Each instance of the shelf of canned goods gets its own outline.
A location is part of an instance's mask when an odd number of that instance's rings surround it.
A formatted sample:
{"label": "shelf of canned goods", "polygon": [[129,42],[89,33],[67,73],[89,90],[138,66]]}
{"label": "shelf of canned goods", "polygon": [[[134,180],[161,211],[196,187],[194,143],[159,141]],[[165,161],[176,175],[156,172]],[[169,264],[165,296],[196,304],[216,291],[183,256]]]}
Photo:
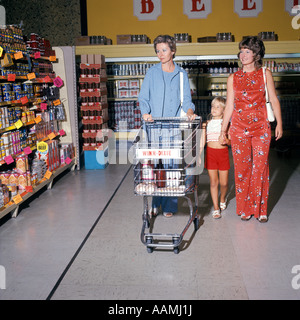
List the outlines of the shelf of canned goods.
{"label": "shelf of canned goods", "polygon": [[20,39],[15,37],[11,27],[7,27],[4,32],[1,28],[0,48],[1,52],[0,87],[0,218],[10,213],[16,218],[21,204],[46,185],[49,190],[55,178],[68,169],[74,170],[78,163],[78,133],[76,93],[75,64],[75,55],[74,48],[57,47],[53,48],[40,37],[35,34],[31,35],[28,43],[19,43]]}

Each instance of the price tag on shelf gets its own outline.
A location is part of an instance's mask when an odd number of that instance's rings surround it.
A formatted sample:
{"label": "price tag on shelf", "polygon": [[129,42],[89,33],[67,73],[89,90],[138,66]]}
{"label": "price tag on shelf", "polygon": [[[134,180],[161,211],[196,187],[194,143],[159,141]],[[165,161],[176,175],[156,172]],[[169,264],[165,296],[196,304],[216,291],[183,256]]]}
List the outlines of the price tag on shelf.
{"label": "price tag on shelf", "polygon": [[66,165],[67,164],[70,164],[72,161],[68,156],[65,160]]}
{"label": "price tag on shelf", "polygon": [[47,105],[48,107],[47,103],[41,103],[40,105],[40,109],[43,110],[47,110]]}
{"label": "price tag on shelf", "polygon": [[44,176],[46,179],[50,179],[52,174],[52,172],[51,172],[48,170],[47,170]]}
{"label": "price tag on shelf", "polygon": [[39,52],[35,52],[34,57],[36,59],[40,58],[41,57],[41,53]]}
{"label": "price tag on shelf", "polygon": [[36,77],[35,73],[28,73],[27,76],[28,80],[31,80],[36,78]]}
{"label": "price tag on shelf", "polygon": [[5,164],[10,164],[14,162],[14,160],[10,154],[8,157],[7,155],[4,159],[4,161],[7,163]]}
{"label": "price tag on shelf", "polygon": [[43,81],[46,83],[51,82],[51,78],[47,75],[47,76],[43,78]]}
{"label": "price tag on shelf", "polygon": [[50,56],[49,59],[49,61],[54,62],[56,61],[56,56]]}
{"label": "price tag on shelf", "polygon": [[36,124],[37,124],[42,121],[41,117],[39,116],[37,116],[34,120]]}
{"label": "price tag on shelf", "polygon": [[14,56],[14,57],[16,60],[24,58],[23,57],[23,53],[20,51],[19,51],[15,53]]}
{"label": "price tag on shelf", "polygon": [[63,129],[59,130],[59,132],[60,136],[64,136],[66,134],[64,130]]}
{"label": "price tag on shelf", "polygon": [[24,104],[28,103],[28,98],[29,97],[25,96],[20,99],[20,100],[22,104]]}
{"label": "price tag on shelf", "polygon": [[56,107],[57,106],[61,104],[61,102],[58,98],[57,100],[53,101],[53,103]]}
{"label": "price tag on shelf", "polygon": [[1,58],[3,51],[3,49],[0,45],[0,56]]}
{"label": "price tag on shelf", "polygon": [[16,204],[17,204],[23,201],[22,196],[21,198],[20,194],[18,194],[12,198],[13,202]]}
{"label": "price tag on shelf", "polygon": [[14,82],[16,78],[16,75],[14,74],[8,74],[7,76],[7,80],[11,82]]}
{"label": "price tag on shelf", "polygon": [[49,139],[51,140],[55,138],[56,136],[54,132],[51,132],[48,136]]}
{"label": "price tag on shelf", "polygon": [[62,79],[58,76],[53,80],[53,84],[57,87],[59,88],[62,87],[63,83]]}
{"label": "price tag on shelf", "polygon": [[32,153],[32,151],[30,147],[29,146],[25,148],[24,147],[23,152],[27,155],[28,155]]}
{"label": "price tag on shelf", "polygon": [[14,123],[14,126],[18,129],[22,127],[23,126],[23,122],[19,119],[18,121]]}
{"label": "price tag on shelf", "polygon": [[25,186],[25,188],[26,192],[31,193],[29,192],[33,192],[33,187],[31,186]]}

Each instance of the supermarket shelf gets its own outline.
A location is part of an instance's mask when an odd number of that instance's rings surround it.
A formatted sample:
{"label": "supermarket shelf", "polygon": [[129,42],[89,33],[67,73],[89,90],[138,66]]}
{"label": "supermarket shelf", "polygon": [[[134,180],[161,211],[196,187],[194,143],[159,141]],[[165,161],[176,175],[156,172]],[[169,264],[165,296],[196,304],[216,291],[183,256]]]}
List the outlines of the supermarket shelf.
{"label": "supermarket shelf", "polygon": [[[13,101],[8,101],[0,102],[0,107],[3,106],[8,106],[17,104],[21,104],[22,106],[22,101],[20,100],[11,100]],[[37,104],[38,104],[44,101],[43,99],[39,98],[31,98],[33,99],[28,99],[28,102],[24,104],[30,103]]]}
{"label": "supermarket shelf", "polygon": [[130,79],[143,79],[145,76],[145,74],[141,75],[109,75],[107,76],[107,80],[112,80],[125,79],[123,78]]}
{"label": "supermarket shelf", "polygon": [[[58,137],[61,137],[60,133],[52,132],[48,135],[48,136],[42,139],[37,140],[37,144],[39,142],[46,142],[46,141],[54,139]],[[24,154],[24,151],[20,152],[21,153],[11,155],[13,159],[14,159],[19,156]],[[32,146],[27,146],[33,151],[37,149],[37,147],[36,145]],[[1,160],[0,162],[0,166],[3,166],[1,165],[5,164],[5,160]],[[53,137],[50,138],[50,135],[53,134]],[[34,120],[33,123],[35,123]],[[0,133],[2,133],[1,130]],[[10,128],[5,128],[8,129]]]}
{"label": "supermarket shelf", "polygon": [[0,209],[0,219],[6,215],[12,212],[12,217],[16,218],[18,213],[20,204],[21,204],[25,201],[31,197],[37,192],[44,187],[47,186],[47,189],[51,189],[52,187],[53,180],[57,177],[62,173],[68,169],[74,170],[75,166],[75,160],[74,158],[70,164],[63,165],[55,171],[53,171],[51,176],[49,179],[43,178],[39,184],[35,187],[34,187],[32,192],[26,192],[26,191],[21,194],[22,200],[23,201],[18,202],[18,204],[11,202],[5,206]]}
{"label": "supermarket shelf", "polygon": [[[106,57],[106,62],[139,61],[157,61],[157,58],[155,54],[153,44],[140,44],[136,45],[106,45],[76,46],[76,55],[87,54],[98,54],[100,53]],[[238,42],[216,42],[214,43],[178,43],[175,61],[178,60],[207,60],[230,59],[237,59],[238,47]],[[299,47],[299,41],[265,41],[266,53],[265,58],[300,58]]]}
{"label": "supermarket shelf", "polygon": [[127,131],[122,130],[116,131],[115,132],[115,136],[116,140],[123,140],[130,141],[134,141],[134,140],[136,136],[139,131],[139,129],[131,129]]}
{"label": "supermarket shelf", "polygon": [[79,134],[78,127],[79,129],[78,116],[77,91],[76,80],[76,70],[75,51],[75,47],[67,46],[62,46],[60,47],[53,47],[56,53],[56,58],[58,63],[53,64],[53,69],[55,73],[59,75],[62,80],[64,84],[60,89],[60,94],[61,100],[64,106],[66,114],[66,121],[61,121],[61,126],[60,128],[64,130],[66,134],[60,140],[61,143],[67,143],[72,142],[75,148],[76,156],[76,161],[77,169],[80,170],[80,156],[79,152],[80,148],[79,143]]}
{"label": "supermarket shelf", "polygon": [[115,102],[120,101],[137,101],[138,99],[137,97],[133,98],[133,97],[131,98],[107,98],[108,102],[111,101],[117,101]]}
{"label": "supermarket shelf", "polygon": [[[6,132],[11,131],[16,129],[18,128],[14,125],[16,124],[14,124],[10,126],[2,129],[0,129],[0,134]],[[33,119],[32,121],[27,122],[22,124],[22,127],[27,126],[28,126],[32,125],[36,123]]]}
{"label": "supermarket shelf", "polygon": [[[196,77],[203,78],[228,78],[230,74],[231,73],[198,73],[196,74],[192,73],[188,73],[188,77],[191,78],[198,78]],[[107,79],[108,79],[108,81],[118,80],[127,79],[142,79],[146,76],[144,75],[120,75],[116,76],[109,75]],[[273,77],[299,77],[299,72],[272,72]]]}

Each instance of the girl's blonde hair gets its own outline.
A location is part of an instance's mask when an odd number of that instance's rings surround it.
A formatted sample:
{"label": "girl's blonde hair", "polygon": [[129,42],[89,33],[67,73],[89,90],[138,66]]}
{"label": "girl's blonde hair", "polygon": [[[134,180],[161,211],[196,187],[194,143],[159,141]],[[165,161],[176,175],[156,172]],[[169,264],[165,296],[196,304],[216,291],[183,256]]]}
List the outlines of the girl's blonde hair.
{"label": "girl's blonde hair", "polygon": [[[223,97],[218,97],[220,96],[216,97],[212,100],[211,105],[212,106],[216,104],[218,104],[222,106],[223,108],[224,109],[225,109],[226,103],[226,99]],[[211,112],[208,116],[208,120],[211,120],[212,118]]]}
{"label": "girl's blonde hair", "polygon": [[226,105],[226,99],[222,97],[216,97],[212,100],[211,104],[212,106],[217,103],[219,103],[224,109]]}

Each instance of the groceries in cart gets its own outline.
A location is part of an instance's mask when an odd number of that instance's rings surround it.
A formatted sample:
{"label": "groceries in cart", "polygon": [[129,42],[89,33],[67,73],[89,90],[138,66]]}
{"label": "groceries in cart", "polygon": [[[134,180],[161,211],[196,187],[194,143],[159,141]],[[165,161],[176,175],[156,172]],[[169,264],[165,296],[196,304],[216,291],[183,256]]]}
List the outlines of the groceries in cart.
{"label": "groceries in cart", "polygon": [[142,195],[153,195],[154,193],[157,195],[166,194],[170,195],[174,193],[183,193],[186,188],[183,181],[181,171],[176,169],[171,170],[165,169],[161,158],[153,164],[150,160],[144,159],[139,167],[140,175],[139,183],[136,185],[135,190],[136,193]]}

